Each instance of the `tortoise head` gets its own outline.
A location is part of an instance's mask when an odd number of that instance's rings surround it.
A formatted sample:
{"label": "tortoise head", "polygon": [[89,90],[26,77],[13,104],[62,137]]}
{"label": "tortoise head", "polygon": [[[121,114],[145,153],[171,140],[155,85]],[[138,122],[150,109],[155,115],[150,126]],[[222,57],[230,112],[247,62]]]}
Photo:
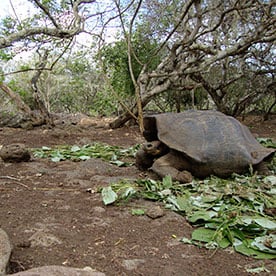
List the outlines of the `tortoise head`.
{"label": "tortoise head", "polygon": [[163,143],[157,140],[158,141],[154,141],[148,142],[142,145],[142,148],[145,153],[154,157],[158,157],[163,155],[169,152],[169,148]]}
{"label": "tortoise head", "polygon": [[154,162],[155,159],[169,152],[169,148],[166,145],[159,141],[151,141],[153,142],[148,142],[142,145],[140,149],[136,154],[136,161],[135,163],[139,170],[145,170],[151,167]]}

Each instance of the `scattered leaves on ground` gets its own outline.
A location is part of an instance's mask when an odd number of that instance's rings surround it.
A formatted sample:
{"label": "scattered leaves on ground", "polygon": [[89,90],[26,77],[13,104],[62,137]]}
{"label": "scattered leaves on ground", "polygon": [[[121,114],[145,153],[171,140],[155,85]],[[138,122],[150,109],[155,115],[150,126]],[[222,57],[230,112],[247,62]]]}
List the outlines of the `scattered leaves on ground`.
{"label": "scattered leaves on ground", "polygon": [[121,148],[117,146],[111,146],[106,144],[100,143],[94,143],[81,146],[74,145],[72,146],[67,145],[59,146],[54,148],[46,147],[39,148],[33,150],[34,157],[39,158],[50,158],[54,162],[58,162],[66,160],[77,161],[83,161],[87,160],[91,158],[100,158],[113,164],[119,166],[130,166],[133,164],[124,160],[130,157],[134,157],[138,147],[138,145],[125,149]]}
{"label": "scattered leaves on ground", "polygon": [[[101,189],[102,198],[105,205],[140,198],[163,202],[166,208],[184,215],[191,224],[196,227],[191,238],[183,237],[180,241],[208,248],[225,248],[232,246],[234,250],[245,255],[261,259],[271,259],[276,258],[276,222],[275,218],[276,200],[276,175],[263,177],[256,175],[243,176],[234,174],[231,178],[223,179],[216,177],[210,177],[202,181],[196,180],[187,184],[181,184],[172,181],[170,176],[165,177],[162,181],[158,181],[150,179],[140,179],[133,181],[124,180]],[[74,161],[84,161],[91,158],[100,158],[118,166],[126,166],[133,165],[133,162],[126,162],[125,159],[133,158],[139,145],[126,149],[99,143],[94,143],[90,145],[78,146],[61,146],[54,148],[44,147],[32,150],[36,158],[51,158],[52,161],[57,162],[68,159]],[[261,144],[275,148],[276,146],[270,139],[258,139]],[[144,215],[145,211],[141,209],[132,209],[132,215]],[[270,169],[275,172],[275,157],[271,163]]]}
{"label": "scattered leaves on ground", "polygon": [[200,246],[204,246],[211,249],[216,248],[225,248],[232,246],[236,251],[246,255],[261,259],[271,259],[276,258],[276,222],[275,217],[266,214],[267,209],[275,208],[276,204],[275,189],[273,184],[268,184],[265,177],[256,176],[250,177],[234,175],[231,179],[225,180],[215,177],[211,177],[203,181],[195,181],[185,185],[173,182],[169,176],[165,177],[162,181],[157,181],[150,179],[142,179],[131,182],[127,180],[112,184],[108,187],[110,195],[103,197],[105,203],[107,198],[113,197],[109,204],[117,202],[126,201],[135,198],[141,198],[163,202],[166,208],[173,210],[185,216],[190,223],[198,227],[193,231],[191,239],[185,237],[180,241]]}

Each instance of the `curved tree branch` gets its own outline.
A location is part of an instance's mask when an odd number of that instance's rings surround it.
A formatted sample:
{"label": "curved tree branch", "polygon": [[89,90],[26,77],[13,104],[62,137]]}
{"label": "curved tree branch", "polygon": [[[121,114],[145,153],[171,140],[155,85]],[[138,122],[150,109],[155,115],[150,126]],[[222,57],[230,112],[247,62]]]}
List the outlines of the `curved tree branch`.
{"label": "curved tree branch", "polygon": [[95,2],[95,0],[77,0],[73,2],[72,10],[74,17],[74,24],[72,25],[62,27],[58,25],[56,21],[45,6],[38,1],[35,1],[37,5],[41,8],[48,17],[51,22],[53,23],[54,27],[48,27],[46,26],[25,28],[18,31],[5,36],[0,37],[0,49],[11,47],[14,43],[36,35],[45,35],[51,37],[59,38],[63,39],[70,38],[82,32],[83,30],[83,20],[79,13],[79,6],[82,4],[90,4]]}

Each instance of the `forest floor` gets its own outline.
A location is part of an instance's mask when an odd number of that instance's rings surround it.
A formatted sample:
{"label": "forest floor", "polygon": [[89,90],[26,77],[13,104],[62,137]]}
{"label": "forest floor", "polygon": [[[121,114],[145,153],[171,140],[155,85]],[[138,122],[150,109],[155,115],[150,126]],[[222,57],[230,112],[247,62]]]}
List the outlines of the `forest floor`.
{"label": "forest floor", "polygon": [[[133,200],[125,204],[104,206],[98,189],[121,179],[130,179],[155,177],[149,173],[141,173],[135,166],[119,167],[98,159],[76,162],[69,161],[53,162],[51,160],[32,157],[31,161],[13,164],[0,161],[0,227],[6,231],[13,245],[10,273],[45,265],[60,265],[83,268],[88,266],[107,275],[149,275],[153,276],[184,275],[251,275],[247,270],[251,268],[265,267],[269,272],[262,272],[258,275],[271,275],[276,272],[275,261],[253,259],[229,250],[209,250],[180,242],[181,237],[190,237],[193,228],[184,217],[172,211],[164,209],[164,215],[155,219],[145,216],[132,215],[131,210],[135,208],[152,208],[161,203],[142,200]],[[66,122],[51,129],[40,127],[29,130],[10,128],[0,128],[0,144],[23,143],[30,148],[60,145],[83,145],[95,142],[101,142],[126,148],[141,143],[143,139],[136,126],[119,128],[114,130],[104,127],[103,119],[96,119],[92,124],[86,123],[74,125]],[[276,139],[276,117],[264,122],[258,117],[246,117],[244,123],[250,127],[251,131],[261,137],[268,137]]]}

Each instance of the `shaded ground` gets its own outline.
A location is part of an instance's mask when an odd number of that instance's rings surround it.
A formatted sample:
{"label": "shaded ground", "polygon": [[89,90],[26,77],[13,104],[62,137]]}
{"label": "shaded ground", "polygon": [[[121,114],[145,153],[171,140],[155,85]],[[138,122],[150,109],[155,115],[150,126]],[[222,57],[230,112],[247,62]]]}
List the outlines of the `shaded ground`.
{"label": "shaded ground", "polygon": [[[165,211],[165,215],[154,220],[146,216],[132,216],[131,209],[139,207],[151,208],[159,203],[140,200],[130,202],[126,205],[104,207],[97,189],[122,178],[146,177],[134,167],[120,168],[97,159],[92,159],[82,162],[65,161],[53,164],[50,160],[33,158],[31,162],[14,164],[0,162],[0,225],[8,234],[14,247],[11,263],[11,273],[43,265],[62,265],[82,268],[88,266],[110,275],[250,275],[245,269],[265,266],[271,273],[261,273],[261,275],[271,275],[276,272],[275,261],[260,261],[226,250],[211,251],[182,243],[177,240],[183,237],[190,237],[192,228],[183,217],[171,211]],[[144,141],[136,127],[129,127],[113,130],[97,127],[103,123],[96,120],[91,127],[88,122],[82,126],[64,124],[53,129],[39,128],[28,130],[5,128],[0,129],[0,144],[24,143],[31,148],[65,144],[82,145],[97,141],[119,146],[128,147]],[[256,117],[249,117],[244,121],[258,137],[270,137],[276,139],[276,118],[265,122]]]}

